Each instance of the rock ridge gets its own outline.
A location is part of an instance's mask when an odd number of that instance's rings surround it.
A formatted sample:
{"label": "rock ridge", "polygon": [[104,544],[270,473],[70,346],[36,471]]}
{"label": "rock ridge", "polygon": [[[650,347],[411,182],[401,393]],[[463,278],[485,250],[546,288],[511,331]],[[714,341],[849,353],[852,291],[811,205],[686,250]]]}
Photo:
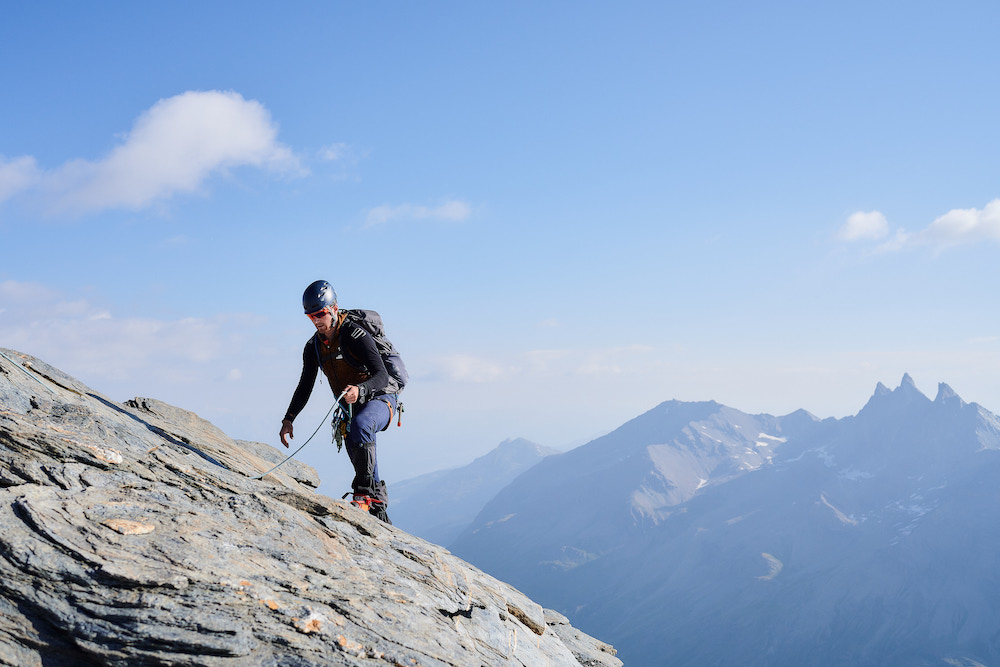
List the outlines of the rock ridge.
{"label": "rock ridge", "polygon": [[573,628],[567,620],[441,548],[387,525],[341,501],[316,494],[319,479],[312,468],[293,460],[260,480],[251,479],[272,468],[285,454],[264,444],[236,441],[196,414],[147,397],[118,404],[37,358],[5,348],[0,359],[0,665],[346,665],[621,665],[612,647]]}

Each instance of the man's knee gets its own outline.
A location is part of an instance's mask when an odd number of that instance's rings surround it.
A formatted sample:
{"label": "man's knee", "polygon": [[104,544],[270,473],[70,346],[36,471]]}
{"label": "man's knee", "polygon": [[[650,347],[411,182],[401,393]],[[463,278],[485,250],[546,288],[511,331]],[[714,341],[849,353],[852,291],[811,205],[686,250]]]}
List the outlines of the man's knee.
{"label": "man's knee", "polygon": [[385,428],[390,419],[390,413],[387,405],[376,399],[370,403],[352,419],[350,436],[353,441],[360,443],[374,442],[378,433]]}
{"label": "man's knee", "polygon": [[360,447],[362,443],[369,443],[374,442],[379,431],[377,424],[369,420],[355,420],[351,425],[351,432],[352,438]]}

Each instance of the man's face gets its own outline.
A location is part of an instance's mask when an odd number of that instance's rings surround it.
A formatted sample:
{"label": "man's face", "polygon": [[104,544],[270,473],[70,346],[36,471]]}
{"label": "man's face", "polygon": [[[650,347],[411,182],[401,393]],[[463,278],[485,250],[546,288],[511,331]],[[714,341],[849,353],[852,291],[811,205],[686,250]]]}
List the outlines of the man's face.
{"label": "man's face", "polygon": [[314,325],[318,333],[323,337],[327,337],[332,333],[333,325],[333,320],[337,307],[333,306],[307,315]]}

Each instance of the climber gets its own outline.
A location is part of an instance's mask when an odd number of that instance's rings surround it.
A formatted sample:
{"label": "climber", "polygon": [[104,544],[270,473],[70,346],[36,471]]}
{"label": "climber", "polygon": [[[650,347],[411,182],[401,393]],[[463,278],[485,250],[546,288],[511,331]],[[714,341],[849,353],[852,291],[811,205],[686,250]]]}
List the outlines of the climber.
{"label": "climber", "polygon": [[352,415],[344,441],[355,472],[352,484],[353,496],[352,503],[391,525],[387,514],[388,498],[385,482],[379,477],[376,449],[376,435],[388,426],[396,409],[400,385],[390,373],[376,343],[375,336],[338,308],[336,292],[327,281],[316,281],[306,288],[302,301],[305,313],[315,326],[316,332],[305,344],[301,375],[278,434],[284,447],[289,447],[288,438],[293,437],[293,421],[309,400],[319,368],[324,372],[336,397],[345,392],[341,403],[345,413]]}

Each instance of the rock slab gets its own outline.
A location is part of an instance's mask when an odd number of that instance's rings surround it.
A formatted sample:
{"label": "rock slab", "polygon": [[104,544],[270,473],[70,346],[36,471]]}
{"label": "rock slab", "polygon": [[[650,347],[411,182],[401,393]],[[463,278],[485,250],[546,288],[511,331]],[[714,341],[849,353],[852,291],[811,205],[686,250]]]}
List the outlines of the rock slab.
{"label": "rock slab", "polygon": [[449,553],[339,501],[314,493],[319,481],[313,469],[293,460],[258,481],[285,454],[262,443],[237,441],[191,412],[145,397],[118,404],[41,360],[4,348],[0,357],[0,666],[86,665],[439,666],[496,665],[621,665],[612,647],[576,630],[562,617]]}

